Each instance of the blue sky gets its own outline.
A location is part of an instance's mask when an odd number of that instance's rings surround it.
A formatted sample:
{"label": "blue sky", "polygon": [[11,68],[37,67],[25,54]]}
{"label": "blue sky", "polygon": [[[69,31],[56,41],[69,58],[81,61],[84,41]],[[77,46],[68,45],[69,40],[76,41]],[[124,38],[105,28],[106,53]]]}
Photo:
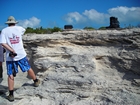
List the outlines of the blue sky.
{"label": "blue sky", "polygon": [[136,25],[140,24],[140,0],[0,0],[0,14],[1,12],[0,19],[0,30],[8,25],[4,24],[9,16],[14,16],[17,21],[19,21],[19,25],[25,27],[29,27],[36,28],[41,26],[44,28],[48,28],[59,27],[63,29],[65,24],[69,24],[73,25],[74,29],[82,29],[87,26],[90,27],[98,28],[104,26],[109,26],[109,18],[110,16],[114,16],[118,18],[121,27],[132,25],[136,26]]}

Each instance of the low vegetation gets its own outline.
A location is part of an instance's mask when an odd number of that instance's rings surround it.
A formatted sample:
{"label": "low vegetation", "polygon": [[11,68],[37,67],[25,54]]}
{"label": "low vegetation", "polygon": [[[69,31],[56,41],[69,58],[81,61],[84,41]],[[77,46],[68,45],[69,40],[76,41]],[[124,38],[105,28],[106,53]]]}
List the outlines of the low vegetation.
{"label": "low vegetation", "polygon": [[54,32],[59,32],[60,31],[61,33],[62,29],[58,27],[50,28],[42,28],[44,27],[34,28],[36,29],[29,27],[27,27],[26,30],[25,34],[30,33],[43,34],[50,34]]}

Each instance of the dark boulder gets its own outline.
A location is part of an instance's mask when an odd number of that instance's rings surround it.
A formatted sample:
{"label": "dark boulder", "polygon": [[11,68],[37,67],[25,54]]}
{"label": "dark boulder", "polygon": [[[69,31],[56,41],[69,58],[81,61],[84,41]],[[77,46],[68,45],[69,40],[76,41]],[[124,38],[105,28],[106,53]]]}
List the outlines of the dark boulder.
{"label": "dark boulder", "polygon": [[120,28],[118,18],[114,17],[110,17],[110,26],[108,27],[105,28]]}

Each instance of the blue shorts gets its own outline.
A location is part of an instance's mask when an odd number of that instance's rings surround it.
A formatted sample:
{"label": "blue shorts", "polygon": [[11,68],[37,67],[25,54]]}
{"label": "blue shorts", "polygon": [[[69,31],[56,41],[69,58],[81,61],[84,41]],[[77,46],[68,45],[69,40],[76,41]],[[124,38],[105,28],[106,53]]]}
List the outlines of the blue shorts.
{"label": "blue shorts", "polygon": [[24,72],[28,71],[31,67],[29,64],[28,59],[25,57],[20,60],[16,61],[6,61],[7,69],[7,75],[12,75],[13,73],[13,68],[16,72],[17,74],[18,72],[18,65],[22,71],[23,72]]}

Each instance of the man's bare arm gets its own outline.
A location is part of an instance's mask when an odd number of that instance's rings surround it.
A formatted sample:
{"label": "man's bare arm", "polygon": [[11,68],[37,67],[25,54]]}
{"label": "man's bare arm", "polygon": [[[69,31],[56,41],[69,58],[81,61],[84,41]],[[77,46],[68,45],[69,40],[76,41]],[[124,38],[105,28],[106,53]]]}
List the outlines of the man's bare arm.
{"label": "man's bare arm", "polygon": [[11,52],[15,53],[14,49],[9,46],[9,45],[5,43],[1,43],[1,44],[3,47]]}

